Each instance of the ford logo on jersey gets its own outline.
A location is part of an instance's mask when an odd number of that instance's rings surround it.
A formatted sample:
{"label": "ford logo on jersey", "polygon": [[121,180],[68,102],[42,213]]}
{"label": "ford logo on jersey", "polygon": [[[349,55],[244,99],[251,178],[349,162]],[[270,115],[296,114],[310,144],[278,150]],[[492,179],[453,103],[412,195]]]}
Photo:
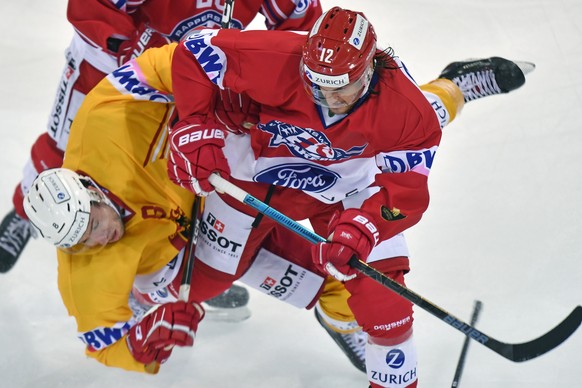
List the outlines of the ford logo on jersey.
{"label": "ford logo on jersey", "polygon": [[351,147],[348,151],[338,148],[334,148],[328,138],[322,133],[312,129],[300,127],[276,120],[273,120],[267,123],[257,125],[259,129],[272,135],[269,147],[276,147],[283,145],[287,147],[292,154],[303,159],[321,161],[337,161],[360,155],[367,146],[367,144]]}
{"label": "ford logo on jersey", "polygon": [[276,185],[316,193],[324,191],[333,186],[341,175],[317,165],[305,164],[286,164],[284,165],[275,166],[261,172],[254,177],[254,181]]}

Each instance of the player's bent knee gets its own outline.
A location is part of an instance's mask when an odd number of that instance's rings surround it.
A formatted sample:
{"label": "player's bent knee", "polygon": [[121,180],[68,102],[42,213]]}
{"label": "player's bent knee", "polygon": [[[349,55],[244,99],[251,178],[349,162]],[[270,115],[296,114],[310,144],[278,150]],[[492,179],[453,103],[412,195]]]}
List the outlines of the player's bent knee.
{"label": "player's bent knee", "polygon": [[[388,340],[400,337],[411,330],[413,322],[413,314],[412,303],[370,278],[359,278],[345,283],[347,288],[351,295],[348,303],[357,320],[364,330],[372,337],[381,338]],[[399,270],[390,272],[383,272],[388,276],[400,284],[404,284],[404,271]]]}

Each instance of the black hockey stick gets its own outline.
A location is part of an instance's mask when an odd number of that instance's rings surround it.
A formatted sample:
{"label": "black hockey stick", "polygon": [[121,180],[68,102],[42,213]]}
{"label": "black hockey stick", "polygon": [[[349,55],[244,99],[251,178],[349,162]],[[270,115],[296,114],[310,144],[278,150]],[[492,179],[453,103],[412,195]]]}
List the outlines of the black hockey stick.
{"label": "black hockey stick", "polygon": [[[582,324],[582,306],[578,306],[558,325],[547,333],[529,342],[514,344],[501,342],[485,334],[459,319],[402,285],[395,281],[353,256],[348,264],[363,274],[373,279],[441,320],[470,338],[485,346],[500,355],[512,361],[521,362],[535,358],[555,348],[566,340]],[[314,243],[325,242],[326,240],[300,224],[262,202],[218,175],[213,173],[208,180],[219,192],[224,192],[243,203],[246,204],[304,238]]]}
{"label": "black hockey stick", "polygon": [[234,0],[225,0],[224,8],[222,18],[221,24],[221,28],[226,29],[230,28],[230,24],[232,17],[233,10],[234,4]]}
{"label": "black hockey stick", "polygon": [[195,198],[191,214],[190,237],[188,244],[185,249],[184,258],[187,260],[183,270],[183,275],[179,291],[179,300],[184,301],[188,301],[189,297],[193,265],[195,256],[195,251],[196,243],[200,228],[203,202],[203,198],[197,195]]}
{"label": "black hockey stick", "polygon": [[[191,233],[189,243],[183,256],[188,259],[187,260],[182,280],[179,291],[179,299],[186,302],[189,298],[192,270],[195,254],[195,247],[200,227],[204,201],[202,197],[196,195],[192,209],[191,220]],[[221,22],[221,28],[227,29],[230,28],[234,4],[234,0],[225,0],[225,2]]]}
{"label": "black hockey stick", "polygon": [[[184,250],[184,260],[186,260],[183,268],[183,272],[178,295],[178,299],[181,301],[187,302],[189,298],[193,264],[194,264],[196,243],[200,228],[202,214],[203,198],[197,195],[194,201],[191,213],[189,240]],[[146,373],[155,374],[159,371],[160,365],[156,360],[151,363],[146,365],[145,367]]]}
{"label": "black hockey stick", "polygon": [[[470,337],[466,336],[464,341],[453,379],[452,383],[451,388],[457,388],[459,385],[460,379],[462,375],[470,341]],[[474,306],[474,308],[470,322],[471,327],[475,325],[477,321],[482,308],[482,302],[476,299]]]}

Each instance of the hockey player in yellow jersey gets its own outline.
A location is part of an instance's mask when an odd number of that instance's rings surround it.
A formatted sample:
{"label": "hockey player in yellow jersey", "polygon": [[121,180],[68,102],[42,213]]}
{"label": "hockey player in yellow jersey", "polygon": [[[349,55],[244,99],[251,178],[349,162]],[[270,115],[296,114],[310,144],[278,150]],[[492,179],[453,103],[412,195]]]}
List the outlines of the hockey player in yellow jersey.
{"label": "hockey player in yellow jersey", "polygon": [[[147,53],[112,73],[88,94],[73,123],[63,168],[48,170],[40,174],[23,204],[34,225],[43,237],[58,247],[59,274],[58,283],[63,301],[70,315],[76,318],[79,339],[85,343],[88,355],[107,365],[135,371],[151,371],[145,366],[165,361],[171,351],[163,349],[168,345],[191,345],[198,322],[204,314],[197,302],[185,303],[176,301],[186,238],[194,196],[191,192],[176,185],[167,178],[165,158],[168,150],[166,126],[173,113],[170,68],[174,44]],[[344,288],[337,282],[324,283],[322,274],[311,298],[309,308],[326,289],[320,302],[330,310],[332,317],[352,323],[353,317],[345,302],[348,296]],[[139,321],[128,303],[136,293],[142,301],[163,304],[165,316],[176,320],[166,322],[151,318],[162,316],[150,314]],[[148,339],[142,346],[137,333],[147,333],[156,328],[168,337]],[[178,334],[182,341],[172,342],[176,330],[162,329],[176,322],[188,329]],[[352,362],[363,369],[363,353]],[[57,216],[66,206],[70,221]],[[158,349],[152,348],[152,342],[164,344]],[[67,198],[53,203],[48,198]],[[362,340],[361,332],[351,336]],[[358,326],[354,322],[352,332]]]}
{"label": "hockey player in yellow jersey", "polygon": [[[63,166],[67,170],[48,170],[39,177],[40,181],[53,182],[56,192],[68,194],[87,189],[94,193],[89,209],[78,209],[79,223],[88,222],[87,230],[93,232],[83,237],[54,235],[53,242],[62,249],[58,250],[59,274],[58,280],[60,292],[70,315],[74,316],[77,322],[79,337],[87,346],[87,354],[106,364],[130,370],[144,371],[144,365],[155,360],[164,361],[165,354],[148,354],[145,349],[140,355],[139,344],[124,340],[131,328],[138,327],[128,303],[133,286],[142,286],[146,296],[154,283],[172,280],[180,269],[180,253],[187,241],[183,234],[188,227],[194,195],[167,180],[165,159],[166,141],[164,125],[172,110],[170,90],[169,68],[153,68],[158,71],[150,73],[155,78],[147,78],[147,83],[159,90],[127,92],[112,75],[88,95],[74,122]],[[204,314],[200,308],[180,305],[180,314],[193,314],[199,318]],[[99,219],[95,217],[87,218],[104,206],[113,209],[115,214]],[[122,221],[122,228],[115,221],[100,234],[107,220],[116,218]],[[42,187],[36,185],[32,192],[42,195]],[[138,80],[132,77],[125,86],[131,85]],[[139,98],[157,102],[144,104]],[[185,335],[189,342],[193,338],[186,331]],[[171,50],[167,48],[159,51],[171,54]],[[154,352],[169,353],[161,348]]]}

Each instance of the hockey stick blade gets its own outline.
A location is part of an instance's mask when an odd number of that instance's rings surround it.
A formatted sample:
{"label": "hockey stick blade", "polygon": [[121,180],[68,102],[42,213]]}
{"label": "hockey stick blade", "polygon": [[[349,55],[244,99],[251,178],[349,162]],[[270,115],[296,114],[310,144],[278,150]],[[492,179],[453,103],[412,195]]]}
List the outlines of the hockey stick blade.
{"label": "hockey stick blade", "polygon": [[577,306],[560,324],[547,333],[538,338],[524,343],[514,344],[502,343],[491,338],[489,339],[490,345],[485,345],[505,357],[516,362],[523,362],[540,356],[552,350],[569,338],[578,328],[582,322],[582,306]]}
{"label": "hockey stick blade", "polygon": [[[524,343],[517,344],[503,343],[485,334],[459,319],[397,282],[360,260],[353,256],[348,264],[360,272],[400,295],[414,304],[435,316],[472,339],[511,361],[520,362],[532,359],[544,354],[558,346],[571,336],[582,323],[582,306],[577,306],[567,318],[552,330],[537,339]],[[249,206],[314,244],[327,241],[307,228],[264,203],[228,181],[216,174],[212,174],[209,178],[210,183],[220,192],[225,193],[243,203]]]}
{"label": "hockey stick blade", "polygon": [[351,266],[430,313],[477,342],[485,346],[509,360],[516,362],[523,362],[540,356],[559,346],[576,331],[582,322],[582,306],[577,306],[562,322],[547,333],[529,342],[514,344],[501,342],[478,330],[425,299],[356,258],[352,257],[350,261]]}

